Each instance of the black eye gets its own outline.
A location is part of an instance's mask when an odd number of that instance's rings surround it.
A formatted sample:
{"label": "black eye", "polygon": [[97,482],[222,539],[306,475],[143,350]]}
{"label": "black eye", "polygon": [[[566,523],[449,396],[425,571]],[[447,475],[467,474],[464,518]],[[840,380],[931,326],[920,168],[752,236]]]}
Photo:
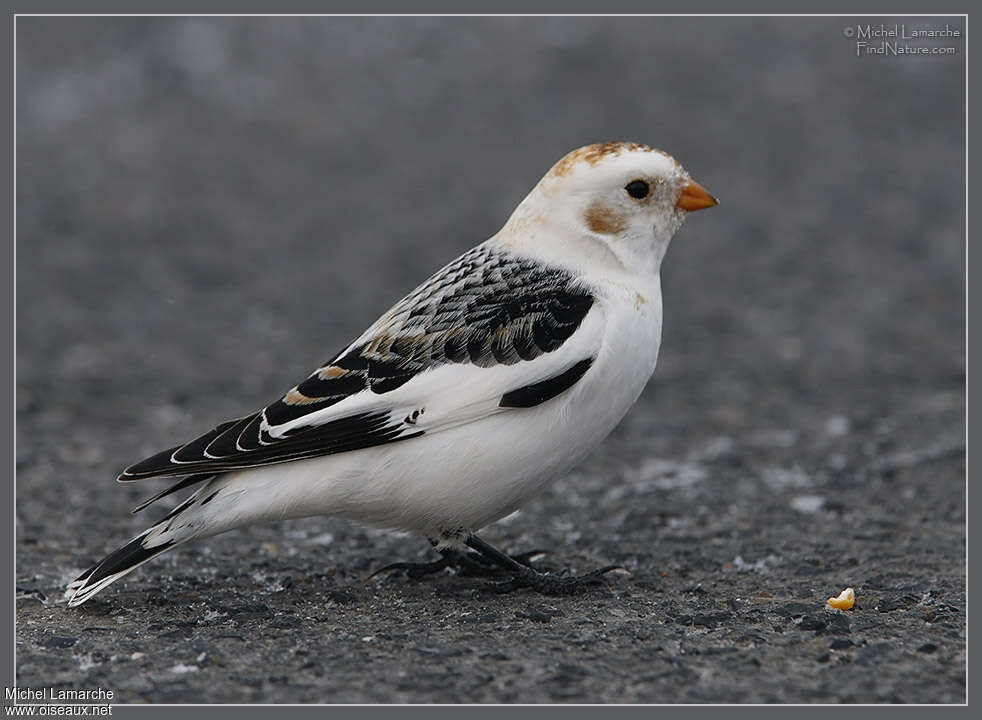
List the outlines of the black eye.
{"label": "black eye", "polygon": [[625,186],[625,189],[630,196],[636,199],[642,199],[648,196],[650,192],[650,185],[646,182],[642,180],[633,180]]}

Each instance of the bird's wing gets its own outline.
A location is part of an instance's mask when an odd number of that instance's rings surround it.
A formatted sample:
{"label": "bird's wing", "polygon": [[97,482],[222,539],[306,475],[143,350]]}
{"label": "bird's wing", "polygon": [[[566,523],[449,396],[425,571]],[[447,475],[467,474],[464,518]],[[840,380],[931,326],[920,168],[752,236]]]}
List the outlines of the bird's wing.
{"label": "bird's wing", "polygon": [[413,438],[509,409],[528,407],[546,401],[572,385],[587,371],[601,343],[603,316],[591,291],[564,270],[544,265],[484,244],[460,256],[395,305],[354,342],[262,411],[223,423],[190,442],[166,450],[125,469],[118,479],[124,481],[159,476],[209,474],[349,451]]}

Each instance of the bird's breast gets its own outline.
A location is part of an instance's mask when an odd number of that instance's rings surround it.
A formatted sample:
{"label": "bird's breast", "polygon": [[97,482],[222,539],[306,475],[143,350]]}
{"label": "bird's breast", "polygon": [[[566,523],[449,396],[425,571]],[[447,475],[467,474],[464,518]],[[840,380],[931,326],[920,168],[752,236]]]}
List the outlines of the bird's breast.
{"label": "bird's breast", "polygon": [[662,326],[662,308],[660,286],[656,278],[648,283],[611,283],[599,293],[598,311],[604,313],[603,336],[591,368],[569,395],[569,409],[571,416],[579,418],[580,431],[602,439],[617,425],[638,398],[654,372],[659,352]]}

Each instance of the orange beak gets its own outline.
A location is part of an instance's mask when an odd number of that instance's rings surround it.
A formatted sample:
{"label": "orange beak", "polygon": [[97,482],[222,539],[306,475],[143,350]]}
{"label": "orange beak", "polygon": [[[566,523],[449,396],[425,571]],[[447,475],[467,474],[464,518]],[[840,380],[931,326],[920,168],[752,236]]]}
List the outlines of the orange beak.
{"label": "orange beak", "polygon": [[694,181],[690,180],[684,187],[682,192],[677,202],[676,207],[690,212],[715,206],[719,204],[718,200],[707,192],[703,187]]}

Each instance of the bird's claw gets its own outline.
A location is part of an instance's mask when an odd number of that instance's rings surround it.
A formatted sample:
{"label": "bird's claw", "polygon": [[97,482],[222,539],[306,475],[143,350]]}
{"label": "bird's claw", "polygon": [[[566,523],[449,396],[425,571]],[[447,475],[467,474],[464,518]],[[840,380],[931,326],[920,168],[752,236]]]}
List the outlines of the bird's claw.
{"label": "bird's claw", "polygon": [[405,571],[408,577],[414,579],[419,579],[437,573],[450,566],[450,561],[445,557],[438,560],[427,563],[415,562],[399,562],[390,564],[373,572],[361,582],[361,587],[365,587],[369,581],[381,574],[400,570]]}
{"label": "bird's claw", "polygon": [[560,576],[536,572],[529,567],[529,571],[520,573],[503,582],[497,583],[487,583],[483,588],[495,593],[506,593],[521,589],[530,589],[546,595],[569,595],[597,585],[606,585],[605,574],[613,570],[624,569],[622,566],[610,565],[579,576]]}
{"label": "bird's claw", "polygon": [[[362,583],[362,588],[372,579],[381,574],[403,570],[410,579],[419,579],[437,573],[446,568],[453,568],[458,575],[466,577],[508,577],[510,573],[496,564],[491,560],[475,552],[462,552],[455,550],[443,550],[441,559],[430,562],[401,562],[393,563],[371,573]],[[509,557],[517,563],[531,569],[532,558],[549,552],[541,549],[534,549]]]}

